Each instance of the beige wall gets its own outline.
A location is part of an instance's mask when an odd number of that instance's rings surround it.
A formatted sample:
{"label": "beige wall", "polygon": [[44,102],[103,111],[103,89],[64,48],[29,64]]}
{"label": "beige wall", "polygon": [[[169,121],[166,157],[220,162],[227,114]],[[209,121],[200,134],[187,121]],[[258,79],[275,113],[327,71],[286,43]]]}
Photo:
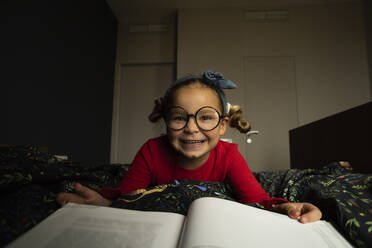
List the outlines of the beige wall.
{"label": "beige wall", "polygon": [[[250,85],[243,85],[244,79],[243,57],[287,57],[295,57],[295,67],[298,125],[302,125],[358,105],[370,100],[370,86],[368,76],[365,29],[364,25],[362,3],[343,3],[330,5],[321,4],[307,5],[273,6],[272,9],[289,9],[289,20],[285,22],[270,22],[266,23],[248,22],[243,19],[244,8],[198,10],[194,9],[179,10],[178,39],[178,58],[177,62],[178,76],[190,73],[199,73],[207,69],[212,69],[223,72],[225,76],[234,81],[241,87],[251,87],[254,91],[254,82]],[[245,90],[228,91],[228,96],[233,102],[246,106]],[[226,134],[239,144],[240,150],[246,157],[246,161],[251,160],[247,155],[247,145],[242,137],[236,132]],[[265,106],[256,106],[255,112],[265,114]],[[255,170],[266,169],[268,165],[259,164]],[[267,89],[266,96],[277,94]],[[279,143],[276,149],[285,151]],[[281,164],[280,168],[288,168],[289,164],[285,165]],[[264,9],[271,9],[267,5]]]}
{"label": "beige wall", "polygon": [[[129,162],[115,160],[113,155],[123,151],[118,148],[119,126],[126,123],[119,123],[121,73],[123,64],[173,63],[177,64],[178,76],[191,73],[199,73],[207,69],[212,69],[223,72],[225,76],[237,83],[240,90],[231,90],[226,93],[232,103],[244,105],[249,102],[245,93],[251,85],[243,85],[245,81],[244,70],[244,58],[255,57],[289,57],[294,58],[296,105],[297,126],[302,125],[366,102],[370,100],[370,88],[368,73],[365,27],[362,14],[362,5],[357,3],[344,3],[333,5],[305,5],[271,6],[275,9],[289,9],[289,22],[250,23],[243,20],[244,8],[220,9],[184,9],[179,11],[178,33],[176,34],[175,10],[134,11],[124,19],[119,19],[119,25],[113,122],[111,162]],[[164,23],[169,25],[169,31],[165,33],[129,33],[129,24],[148,24],[150,23]],[[249,162],[252,158],[246,155],[249,148],[241,134],[230,129],[226,136],[239,144],[239,149]],[[255,158],[254,170],[264,170],[268,168]],[[289,159],[288,146],[284,149],[278,144],[275,153],[284,153]],[[148,89],[144,88],[141,92],[132,93],[143,98]],[[145,125],[139,124],[133,135],[138,135]],[[265,107],[257,106],[256,113],[265,113]],[[177,62],[175,52],[176,36],[178,41]],[[276,94],[268,89],[265,97]],[[147,109],[148,107],[137,106],[136,110]],[[278,166],[282,168],[288,168],[289,163]],[[265,5],[265,9],[272,8]],[[249,119],[254,124],[254,119]]]}
{"label": "beige wall", "polygon": [[[117,55],[117,64],[140,63],[151,63],[170,62],[174,62],[175,56],[175,36],[176,14],[174,10],[165,10],[157,9],[159,10],[145,11],[133,10],[132,15],[128,16],[125,18],[119,19],[118,38]],[[156,32],[134,33],[129,32],[129,25],[140,25],[143,24],[164,24],[168,25],[168,32]]]}
{"label": "beige wall", "polygon": [[242,61],[243,56],[294,56],[296,60],[296,73],[298,92],[299,124],[305,124],[351,107],[364,103],[369,100],[369,88],[365,32],[361,4],[340,4],[336,5],[299,5],[289,6],[290,22],[266,23],[248,23],[243,20],[243,9],[217,10],[182,10],[179,14],[178,71],[179,76],[191,72],[199,72],[211,67],[221,71],[238,82],[243,82]]}
{"label": "beige wall", "polygon": [[[164,76],[163,66],[175,68],[175,43],[176,35],[175,31],[176,23],[176,12],[173,10],[162,10],[143,11],[132,11],[130,15],[123,19],[119,19],[115,80],[114,93],[113,118],[110,162],[131,163],[134,154],[149,137],[150,127],[159,129],[157,124],[150,125],[146,118],[152,109],[152,103],[154,98],[160,96],[159,91],[165,91],[165,86],[172,82],[168,79],[174,77],[173,72],[169,75]],[[156,32],[134,33],[129,32],[129,25],[163,24],[168,25],[168,32]],[[152,75],[158,75],[151,81],[142,82],[149,76],[139,74],[137,78],[131,73],[125,73],[129,71],[137,71],[141,68],[145,68],[143,73],[147,73],[147,69],[151,71]],[[143,117],[144,121],[139,121],[133,125],[132,120],[138,119],[138,115]],[[141,144],[133,144],[132,140],[138,140]],[[158,87],[151,85],[155,82],[160,82]],[[124,106],[131,99],[131,106]],[[132,146],[130,151],[125,147]],[[158,129],[157,132],[165,132]]]}

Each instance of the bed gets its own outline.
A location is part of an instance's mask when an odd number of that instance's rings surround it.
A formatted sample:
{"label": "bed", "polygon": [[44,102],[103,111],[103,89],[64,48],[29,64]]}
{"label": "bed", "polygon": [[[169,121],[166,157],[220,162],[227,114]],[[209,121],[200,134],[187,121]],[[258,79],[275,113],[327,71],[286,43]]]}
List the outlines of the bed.
{"label": "bed", "polygon": [[[290,131],[291,149],[291,169],[282,171],[254,173],[257,179],[265,190],[273,197],[282,197],[294,202],[308,201],[318,206],[322,211],[325,219],[330,221],[355,247],[372,247],[372,178],[369,154],[365,154],[363,159],[358,158],[356,165],[363,165],[361,172],[356,169],[352,170],[349,165],[355,167],[351,156],[342,156],[342,160],[349,159],[349,163],[340,162],[340,157],[316,157],[316,151],[311,151],[310,159],[304,159],[299,163],[301,156],[307,157],[297,139],[306,140],[306,134],[297,135],[305,129],[310,129],[307,125]],[[0,246],[4,246],[37,224],[59,208],[55,201],[57,192],[74,192],[70,182],[77,181],[93,189],[118,185],[121,179],[129,169],[129,164],[89,165],[61,159],[41,148],[36,146],[0,146]],[[119,201],[113,202],[113,207],[150,211],[167,211],[185,214],[188,207],[193,200],[201,197],[210,196],[233,200],[233,194],[228,185],[222,183],[182,180],[163,185],[148,188],[147,191],[134,195],[122,197]],[[329,142],[325,139],[321,142],[326,148],[331,145],[337,150],[338,142]],[[368,104],[367,113],[371,114],[371,103]],[[359,149],[354,143],[348,149]],[[250,204],[260,208],[259,204]],[[365,119],[365,113],[360,116]],[[366,125],[366,130],[372,125]],[[318,123],[316,127],[323,125]]]}

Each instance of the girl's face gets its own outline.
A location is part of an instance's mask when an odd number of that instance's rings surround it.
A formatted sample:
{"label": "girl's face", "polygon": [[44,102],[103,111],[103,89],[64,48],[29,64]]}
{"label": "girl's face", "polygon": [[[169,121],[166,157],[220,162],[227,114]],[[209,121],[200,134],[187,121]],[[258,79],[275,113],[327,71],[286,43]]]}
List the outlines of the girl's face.
{"label": "girl's face", "polygon": [[[223,118],[215,129],[208,131],[201,130],[197,125],[194,118],[190,117],[188,122],[185,128],[176,131],[167,127],[167,135],[172,146],[176,150],[180,156],[178,158],[183,161],[177,161],[181,163],[185,162],[189,164],[190,162],[197,167],[207,161],[210,152],[217,144],[220,138],[226,131],[227,118]],[[186,110],[188,114],[194,114],[201,108],[207,106],[213,107],[222,113],[219,98],[217,94],[214,90],[199,84],[199,83],[188,85],[175,90],[172,95],[173,102],[172,106],[179,106]]]}

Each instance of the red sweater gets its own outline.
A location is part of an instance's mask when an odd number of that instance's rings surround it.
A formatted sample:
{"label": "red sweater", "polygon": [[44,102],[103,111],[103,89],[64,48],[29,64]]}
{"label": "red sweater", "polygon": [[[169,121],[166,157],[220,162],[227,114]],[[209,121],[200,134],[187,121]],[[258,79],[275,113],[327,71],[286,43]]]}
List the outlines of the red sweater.
{"label": "red sweater", "polygon": [[237,145],[219,141],[216,147],[211,151],[208,159],[203,165],[196,169],[192,170],[188,170],[176,165],[173,158],[174,151],[165,135],[157,138],[148,140],[142,147],[135,157],[130,169],[117,188],[104,188],[97,191],[106,198],[114,199],[122,195],[137,189],[145,188],[151,185],[160,185],[169,183],[175,180],[189,179],[203,181],[225,182],[231,184],[238,201],[244,203],[259,203],[266,208],[270,208],[272,204],[289,202],[280,198],[271,198],[268,196],[254,177],[244,159],[237,149]]}

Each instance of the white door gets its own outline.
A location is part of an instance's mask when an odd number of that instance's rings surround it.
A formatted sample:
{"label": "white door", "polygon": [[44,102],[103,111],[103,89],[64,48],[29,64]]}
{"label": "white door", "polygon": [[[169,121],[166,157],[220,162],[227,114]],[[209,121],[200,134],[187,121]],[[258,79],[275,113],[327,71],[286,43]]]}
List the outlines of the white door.
{"label": "white door", "polygon": [[245,158],[252,171],[264,170],[268,171],[280,169],[288,169],[290,165],[289,138],[289,130],[298,126],[297,102],[295,70],[295,59],[292,57],[244,57],[244,89],[245,93],[244,114],[246,118],[252,125],[254,130],[261,132],[256,136],[254,136],[252,144],[246,144]]}
{"label": "white door", "polygon": [[166,90],[173,80],[173,64],[151,64],[149,65],[122,65],[120,69],[120,79],[118,90],[120,94],[114,94],[119,98],[115,100],[116,104],[116,109],[114,106],[114,115],[117,114],[113,124],[112,147],[111,162],[120,163],[131,163],[135,155],[142,145],[150,138],[156,137],[165,132],[165,127],[162,121],[154,124],[149,121],[148,117],[154,106],[154,99],[164,94]]}

